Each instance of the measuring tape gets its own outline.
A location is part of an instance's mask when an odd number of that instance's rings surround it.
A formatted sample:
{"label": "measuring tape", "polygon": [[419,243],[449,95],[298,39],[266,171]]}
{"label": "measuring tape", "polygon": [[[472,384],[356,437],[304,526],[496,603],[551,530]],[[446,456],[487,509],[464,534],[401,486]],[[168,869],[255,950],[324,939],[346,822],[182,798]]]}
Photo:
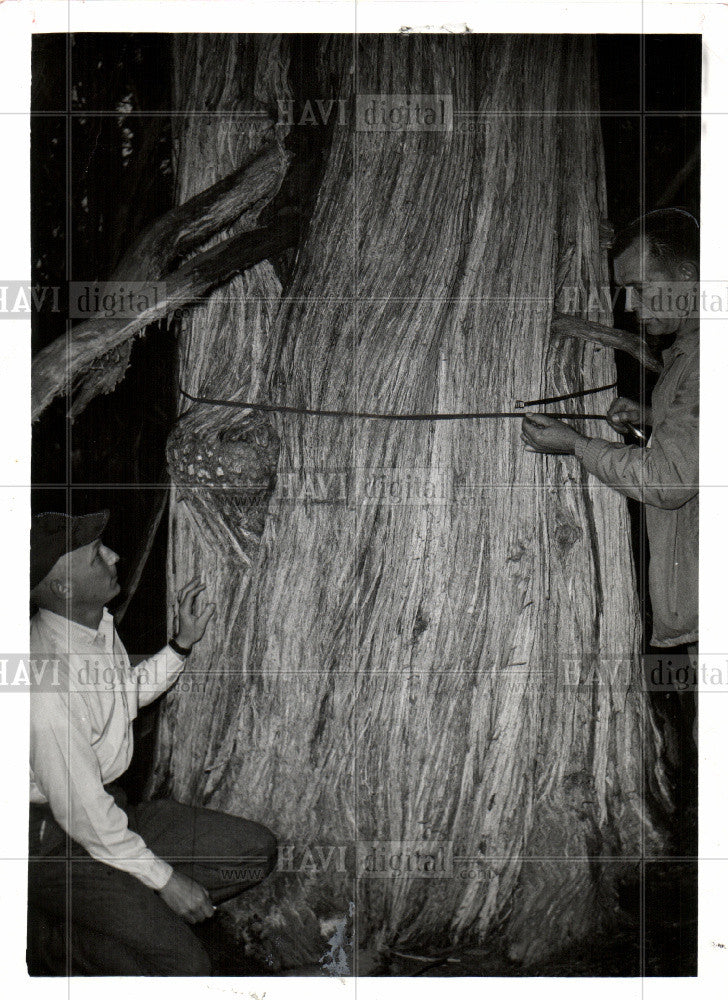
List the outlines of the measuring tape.
{"label": "measuring tape", "polygon": [[[433,421],[479,419],[522,418],[526,415],[523,411],[526,407],[551,403],[581,397],[615,388],[617,383],[581,390],[571,393],[528,401],[516,400],[515,405],[517,409],[512,411],[482,411],[443,413],[397,413],[307,408],[278,404],[228,400],[194,395],[186,391],[178,382],[178,389],[181,395],[192,402],[200,404],[267,412],[293,413],[309,416],[332,417],[340,417],[397,421]],[[606,415],[591,413],[568,413],[544,414],[562,418],[584,420],[607,420]]]}

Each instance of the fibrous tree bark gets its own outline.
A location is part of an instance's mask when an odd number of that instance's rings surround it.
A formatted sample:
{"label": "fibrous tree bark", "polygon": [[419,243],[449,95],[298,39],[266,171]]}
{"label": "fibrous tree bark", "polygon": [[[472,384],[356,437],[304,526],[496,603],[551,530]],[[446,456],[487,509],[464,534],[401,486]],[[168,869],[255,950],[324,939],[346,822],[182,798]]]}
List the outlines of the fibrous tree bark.
{"label": "fibrous tree bark", "polygon": [[[258,819],[276,831],[285,863],[264,888],[231,906],[241,928],[267,921],[271,955],[276,934],[290,940],[336,914],[350,915],[358,947],[439,946],[483,939],[502,926],[513,956],[530,962],[592,932],[614,916],[616,881],[641,855],[662,846],[648,800],[665,798],[658,735],[643,696],[638,658],[639,624],[625,500],[587,477],[573,458],[525,453],[516,420],[408,423],[281,414],[276,419],[186,403],[171,441],[170,592],[196,571],[204,573],[218,615],[164,708],[158,734],[153,790]],[[306,407],[407,412],[511,410],[514,402],[604,384],[615,378],[611,350],[550,331],[557,272],[585,304],[609,281],[598,234],[605,198],[593,48],[585,36],[406,36],[322,37],[314,67],[321,99],[337,102],[315,209],[285,292],[271,263],[261,263],[192,311],[180,338],[180,382],[193,393]],[[286,38],[209,36],[177,40],[178,107],[187,112],[179,137],[178,183],[181,202],[234,169],[242,157],[287,130],[276,119],[276,102],[291,97]],[[456,121],[452,130],[370,131],[356,125],[356,95],[452,95]],[[305,946],[278,959],[289,964],[313,958]],[[610,317],[593,309],[582,318],[608,326]],[[607,409],[608,393],[590,401]],[[604,423],[585,428],[604,437]]]}

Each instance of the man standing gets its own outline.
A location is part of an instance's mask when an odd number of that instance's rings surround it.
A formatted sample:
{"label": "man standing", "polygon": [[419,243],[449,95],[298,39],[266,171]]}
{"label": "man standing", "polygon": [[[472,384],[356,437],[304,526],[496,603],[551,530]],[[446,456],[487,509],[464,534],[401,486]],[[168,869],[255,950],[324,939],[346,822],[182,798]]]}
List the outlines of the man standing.
{"label": "man standing", "polygon": [[180,675],[191,647],[202,637],[215,608],[208,604],[195,614],[194,601],[206,587],[196,578],[179,592],[178,632],[160,652],[133,669],[105,605],[120,592],[116,569],[118,556],[100,541],[109,511],[76,517],[50,512],[33,517],[31,533],[31,596],[38,609],[31,623],[31,652],[35,657],[55,661],[58,668],[31,692],[30,773],[29,943],[34,939],[34,911],[63,926],[62,960],[49,963],[54,971],[96,975],[207,975],[212,970],[208,953],[188,925],[211,918],[215,905],[261,882],[276,864],[276,839],[266,827],[238,817],[169,800],[150,801],[129,808],[123,790],[114,783],[130,765],[133,749],[132,723],[139,709],[166,691]]}
{"label": "man standing", "polygon": [[695,218],[681,209],[664,209],[649,213],[631,224],[615,244],[614,273],[616,283],[627,288],[627,308],[634,310],[645,332],[656,337],[674,336],[674,341],[663,353],[664,366],[653,392],[651,409],[624,398],[615,399],[607,412],[610,424],[624,434],[635,424],[651,425],[652,432],[645,448],[586,437],[558,419],[532,414],[523,419],[522,440],[536,452],[574,454],[586,470],[610,487],[646,504],[646,522],[650,548],[649,589],[653,612],[653,646],[672,647],[686,643],[693,662],[697,656],[698,630],[698,489],[699,341],[698,296],[699,229]]}

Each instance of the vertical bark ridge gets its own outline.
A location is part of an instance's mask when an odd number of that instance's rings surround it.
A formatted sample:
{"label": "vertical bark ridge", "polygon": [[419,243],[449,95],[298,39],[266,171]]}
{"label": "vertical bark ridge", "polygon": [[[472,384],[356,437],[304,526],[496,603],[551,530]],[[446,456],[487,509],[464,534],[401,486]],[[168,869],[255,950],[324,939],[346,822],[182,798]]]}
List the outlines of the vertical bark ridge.
{"label": "vertical bark ridge", "polygon": [[[171,478],[169,591],[172,598],[183,582],[201,571],[208,585],[206,597],[217,604],[215,622],[191,655],[185,682],[175,687],[161,716],[153,788],[165,789],[186,801],[200,796],[222,747],[230,746],[229,729],[235,724],[240,693],[232,667],[240,641],[238,628],[273,477],[278,445],[275,429],[266,417],[235,410],[193,407],[180,399],[180,418],[166,447]],[[263,147],[280,145],[287,131],[277,120],[277,100],[289,97],[287,41],[273,36],[180,36],[175,40],[175,91],[178,108],[184,112],[176,139],[177,201],[182,202],[221,178]],[[179,378],[189,392],[227,398],[255,398],[261,390],[265,345],[278,309],[281,284],[271,264],[265,260],[179,317]],[[255,227],[263,204],[254,208],[205,246]],[[279,185],[285,174],[287,159],[282,149],[277,170]],[[173,766],[174,756],[188,760],[182,772]]]}

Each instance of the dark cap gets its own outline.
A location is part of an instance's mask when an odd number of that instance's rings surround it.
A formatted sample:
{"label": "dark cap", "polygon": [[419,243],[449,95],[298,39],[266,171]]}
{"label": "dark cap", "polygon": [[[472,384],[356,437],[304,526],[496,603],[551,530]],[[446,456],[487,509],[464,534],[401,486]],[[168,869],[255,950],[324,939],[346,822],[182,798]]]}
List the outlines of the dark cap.
{"label": "dark cap", "polygon": [[104,510],[99,512],[80,516],[70,516],[62,513],[48,512],[36,515],[32,517],[30,542],[31,556],[30,587],[31,591],[45,578],[60,557],[69,552],[93,542],[101,536],[109,517],[109,510]]}

